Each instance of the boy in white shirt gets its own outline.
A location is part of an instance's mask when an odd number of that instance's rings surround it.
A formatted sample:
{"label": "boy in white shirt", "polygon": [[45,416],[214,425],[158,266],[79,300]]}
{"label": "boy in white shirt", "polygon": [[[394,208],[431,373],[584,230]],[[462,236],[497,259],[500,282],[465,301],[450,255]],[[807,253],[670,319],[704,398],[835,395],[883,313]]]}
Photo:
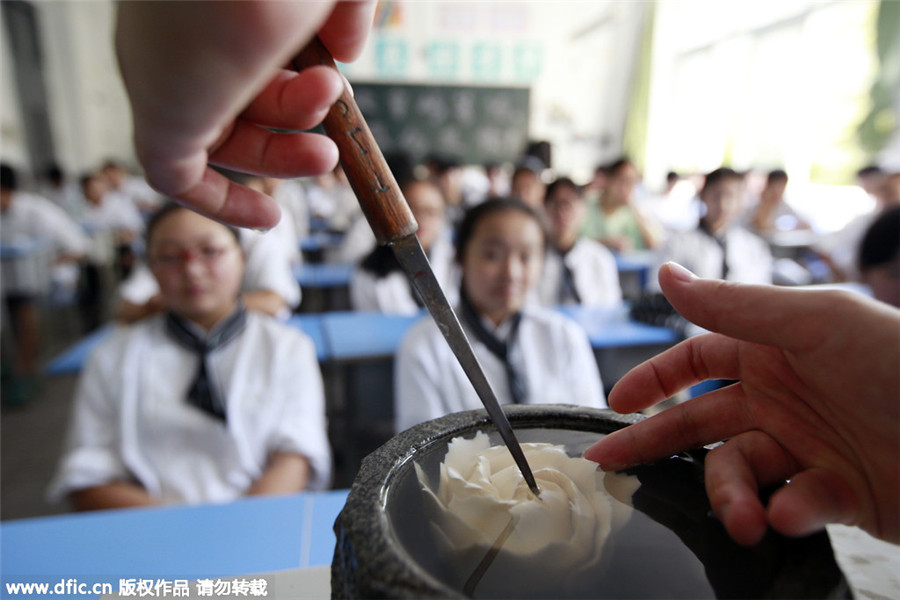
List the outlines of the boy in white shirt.
{"label": "boy in white shirt", "polygon": [[[667,241],[661,253],[662,262],[671,261],[679,263],[701,277],[721,279],[745,283],[772,283],[773,259],[767,243],[759,237],[738,224],[742,210],[743,186],[741,175],[729,168],[722,167],[708,174],[700,194],[700,198],[705,208],[705,213],[696,229],[672,234]],[[658,267],[650,278],[649,285],[652,289],[658,290]]]}
{"label": "boy in white shirt", "polygon": [[622,294],[615,257],[603,244],[581,235],[580,231],[587,214],[587,207],[580,188],[570,178],[560,177],[548,186],[543,209],[549,225],[548,248],[545,254],[543,272],[537,289],[539,301],[542,305],[553,306],[572,303],[598,307],[616,307],[622,304]]}

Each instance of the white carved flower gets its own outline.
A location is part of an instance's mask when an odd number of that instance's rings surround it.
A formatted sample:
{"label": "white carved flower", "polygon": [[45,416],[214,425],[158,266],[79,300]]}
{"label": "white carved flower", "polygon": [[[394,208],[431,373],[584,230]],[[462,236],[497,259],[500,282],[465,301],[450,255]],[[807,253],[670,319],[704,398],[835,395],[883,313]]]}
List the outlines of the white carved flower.
{"label": "white carved flower", "polygon": [[605,541],[613,529],[617,529],[630,516],[630,508],[611,498],[604,488],[604,474],[597,470],[597,464],[580,457],[569,457],[562,446],[543,443],[523,443],[522,448],[541,491],[540,500],[532,494],[506,446],[490,446],[488,436],[480,431],[473,439],[455,438],[449,443],[446,458],[440,466],[440,480],[437,490],[432,489],[418,463],[416,470],[428,504],[428,511],[436,530],[440,546],[452,553],[475,548],[488,549],[502,542],[502,552],[514,557],[527,557],[545,572],[568,572],[598,564]]}

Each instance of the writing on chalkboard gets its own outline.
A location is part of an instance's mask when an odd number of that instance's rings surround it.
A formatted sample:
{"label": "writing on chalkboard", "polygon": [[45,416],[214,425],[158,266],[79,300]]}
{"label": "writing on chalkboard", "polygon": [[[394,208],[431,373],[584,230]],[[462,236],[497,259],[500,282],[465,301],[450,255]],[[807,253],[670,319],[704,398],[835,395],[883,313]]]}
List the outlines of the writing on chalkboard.
{"label": "writing on chalkboard", "polygon": [[502,161],[513,161],[520,155],[528,140],[529,105],[530,95],[528,88],[515,88],[353,83],[354,93],[357,103],[381,149],[386,152],[406,152],[414,160],[421,160],[429,154],[452,155],[469,164]]}

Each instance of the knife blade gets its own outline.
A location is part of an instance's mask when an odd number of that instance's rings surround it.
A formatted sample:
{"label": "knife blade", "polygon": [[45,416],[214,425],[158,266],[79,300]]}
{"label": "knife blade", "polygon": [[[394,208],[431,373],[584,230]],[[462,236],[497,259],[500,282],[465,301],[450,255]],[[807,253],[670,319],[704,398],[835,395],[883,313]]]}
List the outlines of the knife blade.
{"label": "knife blade", "polygon": [[[324,131],[338,146],[341,165],[378,242],[391,248],[453,352],[471,383],[532,492],[539,497],[540,492],[531,469],[513,430],[453,309],[450,305],[434,274],[426,255],[415,234],[418,225],[388,165],[347,85],[323,121]],[[292,60],[292,67],[299,71],[317,64],[337,68],[330,54],[318,38],[313,38],[306,48]]]}

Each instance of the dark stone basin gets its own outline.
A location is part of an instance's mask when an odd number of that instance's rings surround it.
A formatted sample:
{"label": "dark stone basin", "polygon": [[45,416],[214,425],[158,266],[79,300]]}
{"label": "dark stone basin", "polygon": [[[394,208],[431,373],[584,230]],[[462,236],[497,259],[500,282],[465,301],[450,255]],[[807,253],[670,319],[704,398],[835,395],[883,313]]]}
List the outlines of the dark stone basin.
{"label": "dark stone basin", "polygon": [[[675,598],[850,598],[849,587],[836,563],[827,533],[823,532],[804,538],[787,538],[771,531],[759,545],[749,549],[733,543],[711,512],[703,485],[703,449],[629,470],[642,484],[632,499],[635,517],[608,542],[609,558],[584,582],[568,582],[566,578],[527,571],[488,574],[474,589],[463,590],[470,568],[459,574],[436,552],[412,464],[416,462],[433,472],[445,453],[450,439],[459,436],[471,437],[478,431],[492,432],[492,444],[502,444],[485,411],[466,411],[423,423],[394,437],[364,460],[345,505],[334,526],[337,541],[332,568],[332,596],[336,598],[445,598],[449,597],[620,598],[670,597]],[[568,454],[576,457],[595,439],[641,419],[608,411],[558,405],[504,406],[521,442],[546,441],[565,444]]]}

